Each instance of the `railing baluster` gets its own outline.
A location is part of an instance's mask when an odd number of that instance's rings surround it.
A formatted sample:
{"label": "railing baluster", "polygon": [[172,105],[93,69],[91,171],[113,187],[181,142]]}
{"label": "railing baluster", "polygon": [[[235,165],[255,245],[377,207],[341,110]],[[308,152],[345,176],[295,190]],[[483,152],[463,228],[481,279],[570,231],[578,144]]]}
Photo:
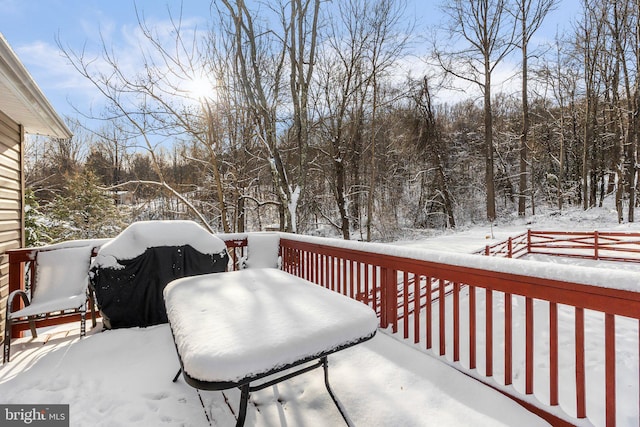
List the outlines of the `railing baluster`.
{"label": "railing baluster", "polygon": [[413,272],[414,284],[414,343],[418,344],[420,337],[420,324],[421,302],[421,276]]}
{"label": "railing baluster", "polygon": [[339,259],[340,265],[341,263],[340,269],[342,273],[342,276],[339,275],[338,286],[339,286],[339,290],[338,292],[343,294],[344,295],[348,294],[347,293],[347,260],[343,259]]}
{"label": "railing baluster", "polygon": [[489,377],[493,376],[493,294],[491,289],[487,288],[485,291],[485,359],[485,375]]}
{"label": "railing baluster", "polygon": [[349,261],[350,268],[349,269],[350,274],[349,285],[350,293],[349,291],[349,296],[355,300],[356,296],[354,289],[356,289],[355,283],[354,283],[356,279],[355,278],[356,276],[354,270],[357,266],[357,263],[354,261]]}
{"label": "railing baluster", "polygon": [[425,320],[426,342],[426,349],[432,349],[432,326],[433,322],[432,315],[433,317],[432,296],[432,278],[427,276],[426,279],[426,315]]}
{"label": "railing baluster", "polygon": [[305,251],[305,279],[310,281],[311,277],[311,252],[309,251]]}
{"label": "railing baluster", "polygon": [[526,297],[525,300],[525,394],[533,394],[534,361],[534,324],[533,301],[531,297]]}
{"label": "railing baluster", "polygon": [[339,294],[343,292],[342,285],[342,280],[340,276],[340,275],[342,271],[342,267],[344,264],[340,258],[336,257],[333,258],[334,262],[333,267],[335,271],[334,272],[335,281],[334,284],[334,292],[335,290]]}
{"label": "railing baluster", "polygon": [[[292,273],[293,271],[293,259],[292,254],[293,250],[290,248],[286,248],[286,249],[282,251],[282,254],[283,260],[282,260],[285,271]],[[235,249],[234,252],[235,254]]]}
{"label": "railing baluster", "polygon": [[616,380],[615,376],[616,372],[615,333],[615,317],[611,314],[605,314],[605,374],[606,418],[606,427],[614,427],[616,424]]}
{"label": "railing baluster", "polygon": [[336,261],[335,257],[331,256],[329,256],[330,272],[330,289],[335,292],[336,268]]}
{"label": "railing baluster", "polygon": [[388,306],[387,308],[388,301],[387,268],[381,268],[380,275],[380,312],[381,326],[383,329],[389,327],[388,312]]}
{"label": "railing baluster", "polygon": [[509,293],[504,293],[504,304],[505,308],[504,319],[505,334],[504,363],[504,381],[505,385],[512,385],[512,371],[513,363],[512,359],[513,349],[513,336],[512,299],[512,295]]}
{"label": "railing baluster", "polygon": [[409,336],[409,282],[408,273],[406,270],[403,274],[403,315],[404,313],[403,320],[403,331],[404,337],[406,340]]}
{"label": "railing baluster", "polygon": [[392,323],[392,331],[397,334],[398,328],[398,297],[397,274],[397,270],[393,269],[387,269],[387,276],[386,280],[387,290],[387,300],[388,320],[390,319]]}
{"label": "railing baluster", "polygon": [[584,339],[584,309],[576,306],[575,311],[575,331],[576,383],[576,398],[577,418],[586,418],[586,399],[585,376],[585,362]]}
{"label": "railing baluster", "polygon": [[445,282],[443,279],[439,279],[439,287],[438,289],[439,295],[439,342],[440,356],[445,355],[446,351],[446,338],[445,317],[446,313],[445,308]]}
{"label": "railing baluster", "polygon": [[475,286],[469,285],[468,290],[469,288],[469,369],[476,369],[476,299]]}
{"label": "railing baluster", "polygon": [[[364,292],[365,302],[368,306],[370,302],[369,270],[369,265],[365,263],[364,265],[363,263],[364,273]],[[374,303],[372,304],[371,304],[374,311],[376,310],[375,303]]]}
{"label": "railing baluster", "polygon": [[353,264],[355,264],[355,293],[353,297],[357,299],[359,295],[361,295],[362,290],[361,281],[361,262],[357,261]]}
{"label": "railing baluster", "polygon": [[558,355],[558,312],[557,303],[551,302],[549,305],[549,329],[550,327],[549,335],[550,357],[550,405],[556,407],[559,403],[558,384],[559,378]]}
{"label": "railing baluster", "polygon": [[323,288],[327,288],[327,263],[328,263],[327,259],[327,255],[321,255],[320,258],[320,284],[321,284]]}
{"label": "railing baluster", "polygon": [[453,285],[453,344],[454,348],[453,353],[453,361],[458,362],[460,358],[460,303],[459,299],[460,284],[456,282]]}

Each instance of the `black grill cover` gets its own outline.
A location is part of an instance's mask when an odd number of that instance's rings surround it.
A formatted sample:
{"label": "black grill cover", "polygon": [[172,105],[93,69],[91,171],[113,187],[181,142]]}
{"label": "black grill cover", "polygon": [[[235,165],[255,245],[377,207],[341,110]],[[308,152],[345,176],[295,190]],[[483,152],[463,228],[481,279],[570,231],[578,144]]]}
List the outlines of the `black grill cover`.
{"label": "black grill cover", "polygon": [[226,251],[216,254],[202,254],[189,245],[183,246],[165,246],[148,248],[144,253],[132,259],[117,261],[124,268],[92,267],[91,281],[94,287],[97,301],[106,328],[144,327],[168,322],[163,296],[163,290],[170,281],[181,277],[226,271],[229,256]]}

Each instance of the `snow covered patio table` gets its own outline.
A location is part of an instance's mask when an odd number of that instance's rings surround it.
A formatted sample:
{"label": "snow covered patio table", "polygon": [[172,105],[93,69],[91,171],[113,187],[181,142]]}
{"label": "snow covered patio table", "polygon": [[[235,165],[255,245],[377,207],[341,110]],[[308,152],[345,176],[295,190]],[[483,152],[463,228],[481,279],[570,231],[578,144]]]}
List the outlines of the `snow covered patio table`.
{"label": "snow covered patio table", "polygon": [[[198,389],[209,390],[222,390],[238,387],[242,390],[237,425],[243,425],[250,393],[316,368],[324,367],[326,388],[348,424],[348,419],[329,387],[327,355],[370,339],[375,335],[378,323],[375,312],[365,305],[277,269],[248,269],[239,271],[189,277],[173,281],[165,288],[164,295],[168,317],[184,377],[188,384]],[[296,367],[294,371],[252,387],[251,383]]]}

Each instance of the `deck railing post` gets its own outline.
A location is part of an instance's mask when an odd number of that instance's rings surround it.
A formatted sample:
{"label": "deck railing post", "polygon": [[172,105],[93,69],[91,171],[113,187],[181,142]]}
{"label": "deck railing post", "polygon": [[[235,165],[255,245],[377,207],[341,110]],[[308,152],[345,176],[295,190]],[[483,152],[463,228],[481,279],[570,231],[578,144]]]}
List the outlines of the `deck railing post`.
{"label": "deck railing post", "polygon": [[[12,254],[9,254],[9,294],[16,290],[25,290],[25,262],[13,259]],[[18,329],[17,325],[12,326],[12,337],[23,337],[23,332]],[[14,307],[11,308],[15,311],[22,308],[22,298],[16,298],[14,301]]]}
{"label": "deck railing post", "polygon": [[393,269],[388,269],[387,272],[388,278],[387,276],[388,295],[387,307],[389,310],[388,319],[390,319],[392,323],[393,331],[395,334],[398,330],[398,295],[397,274],[397,270]]}
{"label": "deck railing post", "polygon": [[594,231],[594,259],[597,260],[599,259],[599,246],[598,248],[599,242],[599,238],[598,231]]}
{"label": "deck railing post", "polygon": [[389,324],[387,303],[388,301],[388,288],[387,279],[386,268],[382,268],[380,272],[380,309],[380,326],[382,329],[387,328]]}
{"label": "deck railing post", "polygon": [[512,258],[513,252],[513,246],[512,237],[509,237],[508,240],[508,258]]}

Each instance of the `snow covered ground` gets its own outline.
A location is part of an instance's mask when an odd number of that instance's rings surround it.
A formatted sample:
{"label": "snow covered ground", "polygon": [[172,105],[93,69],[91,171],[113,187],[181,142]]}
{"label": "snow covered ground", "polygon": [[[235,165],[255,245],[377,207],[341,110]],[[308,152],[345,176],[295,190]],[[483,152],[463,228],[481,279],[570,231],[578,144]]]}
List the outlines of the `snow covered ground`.
{"label": "snow covered ground", "polygon": [[[43,404],[70,404],[71,426],[205,426],[210,424],[220,426],[235,425],[234,415],[239,401],[239,391],[198,392],[180,380],[176,383],[170,382],[179,365],[168,325],[142,329],[136,328],[99,332],[99,327],[80,340],[75,328],[70,336],[60,328],[49,332],[47,345],[42,345],[43,338],[25,340],[12,347],[13,361],[0,367],[0,403]],[[449,426],[532,426],[548,425],[509,399],[430,356],[382,331],[372,340],[329,357],[331,385],[355,426],[419,426],[426,425]],[[343,422],[325,389],[321,369],[252,394],[247,426],[340,426]],[[472,252],[530,228],[544,230],[639,230],[635,225],[619,225],[610,221],[616,217],[604,209],[553,216],[540,216],[498,225],[473,227],[425,240],[414,239],[396,243],[406,246],[456,252]],[[638,362],[628,363],[638,379]]]}

